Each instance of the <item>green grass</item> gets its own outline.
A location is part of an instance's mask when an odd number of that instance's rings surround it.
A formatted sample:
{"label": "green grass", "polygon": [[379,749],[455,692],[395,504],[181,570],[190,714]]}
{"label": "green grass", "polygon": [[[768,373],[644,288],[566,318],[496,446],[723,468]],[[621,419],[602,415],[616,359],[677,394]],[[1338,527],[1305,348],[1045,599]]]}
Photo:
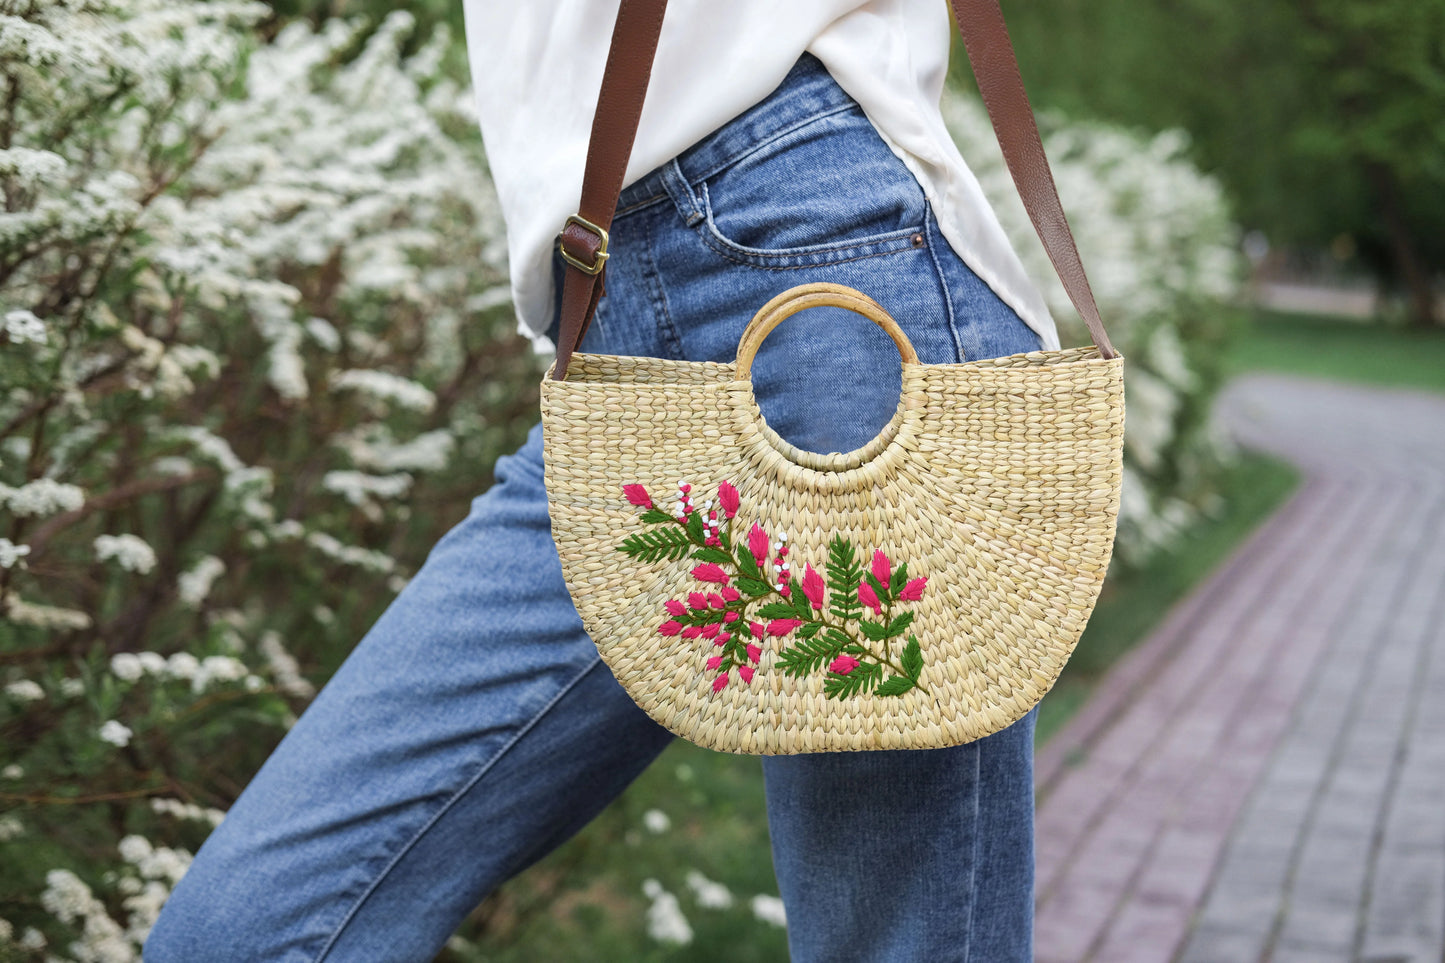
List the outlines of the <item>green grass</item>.
{"label": "green grass", "polygon": [[1256,370],[1270,370],[1377,385],[1445,391],[1445,327],[1431,330],[1304,315],[1293,315],[1256,310],[1243,322],[1225,358],[1226,369],[1231,375]]}
{"label": "green grass", "polygon": [[1040,704],[1035,744],[1043,744],[1084,702],[1098,680],[1116,661],[1160,623],[1170,608],[1222,563],[1256,526],[1274,512],[1294,489],[1299,479],[1298,472],[1285,462],[1250,453],[1241,458],[1220,480],[1223,509],[1217,517],[1200,520],[1173,546],[1134,570],[1123,570],[1116,559],[1083,636],[1055,686]]}

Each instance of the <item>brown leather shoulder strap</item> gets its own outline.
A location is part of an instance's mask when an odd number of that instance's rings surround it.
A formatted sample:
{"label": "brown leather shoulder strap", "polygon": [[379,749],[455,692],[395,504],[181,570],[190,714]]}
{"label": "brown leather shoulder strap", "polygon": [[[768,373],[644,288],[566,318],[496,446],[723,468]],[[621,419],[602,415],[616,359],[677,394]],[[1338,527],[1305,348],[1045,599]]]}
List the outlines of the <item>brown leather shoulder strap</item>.
{"label": "brown leather shoulder strap", "polygon": [[[559,239],[566,266],[554,379],[560,380],[595,311],[605,273],[606,235],[620,194],[645,95],[667,0],[621,0],[593,125],[578,217],[568,219]],[[1034,226],[1066,290],[1104,358],[1117,356],[1105,331],[1051,173],[998,0],[950,0],[966,50],[1007,165]]]}
{"label": "brown leather shoulder strap", "polygon": [[1036,231],[1073,304],[1085,322],[1092,339],[1105,359],[1117,356],[1107,336],[1060,200],[998,0],[952,0],[952,6],[971,66],[1009,170]]}
{"label": "brown leather shoulder strap", "polygon": [[603,290],[607,240],[640,119],[667,0],[622,0],[613,32],[592,127],[578,213],[565,224],[558,240],[566,263],[554,379],[564,379],[570,357],[582,340]]}

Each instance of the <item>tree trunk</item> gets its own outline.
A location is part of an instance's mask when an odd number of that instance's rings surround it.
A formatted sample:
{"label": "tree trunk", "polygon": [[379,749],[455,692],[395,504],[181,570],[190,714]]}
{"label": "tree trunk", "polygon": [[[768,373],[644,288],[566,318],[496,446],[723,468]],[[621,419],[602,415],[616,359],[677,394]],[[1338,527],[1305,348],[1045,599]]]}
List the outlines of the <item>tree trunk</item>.
{"label": "tree trunk", "polygon": [[1413,237],[1406,222],[1394,174],[1384,164],[1372,163],[1368,165],[1370,179],[1376,194],[1395,265],[1406,286],[1410,303],[1410,318],[1415,325],[1431,328],[1438,323],[1437,302],[1431,272],[1420,257]]}

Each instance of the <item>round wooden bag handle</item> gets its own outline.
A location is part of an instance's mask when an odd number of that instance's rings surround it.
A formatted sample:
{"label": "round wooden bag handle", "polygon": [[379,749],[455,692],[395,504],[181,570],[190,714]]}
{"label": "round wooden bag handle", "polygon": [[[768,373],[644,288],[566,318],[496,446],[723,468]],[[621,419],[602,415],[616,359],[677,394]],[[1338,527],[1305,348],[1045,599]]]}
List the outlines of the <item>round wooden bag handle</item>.
{"label": "round wooden bag handle", "polygon": [[858,290],[842,285],[824,282],[815,282],[790,288],[766,303],[752,318],[740,338],[736,361],[737,380],[750,380],[752,363],[764,339],[784,320],[806,309],[816,307],[837,307],[853,311],[873,321],[891,337],[898,349],[904,363],[919,363],[919,356],[898,323],[875,301]]}

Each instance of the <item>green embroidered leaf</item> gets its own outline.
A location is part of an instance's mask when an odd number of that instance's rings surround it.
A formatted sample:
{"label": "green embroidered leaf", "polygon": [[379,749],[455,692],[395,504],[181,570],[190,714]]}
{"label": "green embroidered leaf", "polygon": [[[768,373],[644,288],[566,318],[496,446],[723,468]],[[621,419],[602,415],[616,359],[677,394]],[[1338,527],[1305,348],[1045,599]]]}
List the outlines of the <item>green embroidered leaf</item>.
{"label": "green embroidered leaf", "polygon": [[640,519],[642,523],[649,524],[672,523],[676,521],[675,517],[667,512],[656,508],[652,508],[647,510],[641,515]]}
{"label": "green embroidered leaf", "polygon": [[836,629],[829,628],[822,636],[798,641],[792,646],[780,652],[775,663],[779,667],[789,676],[799,676],[806,675],[825,666],[839,655],[843,646],[849,642],[848,637]]}
{"label": "green embroidered leaf", "polygon": [[870,692],[876,687],[882,679],[884,669],[879,663],[861,662],[846,675],[831,672],[825,677],[824,692],[826,696],[834,698],[845,698]]}
{"label": "green embroidered leaf", "polygon": [[886,627],[882,624],[867,620],[860,620],[859,627],[865,637],[873,641],[882,641],[890,636]]}
{"label": "green embroidered leaf", "polygon": [[703,520],[700,512],[695,511],[688,515],[685,525],[687,533],[692,540],[698,544],[704,543],[705,539],[703,532]]}
{"label": "green embroidered leaf", "polygon": [[[728,549],[729,553],[732,549],[732,544],[728,530],[726,529],[720,531],[719,538],[724,549]],[[730,528],[730,523],[728,523],[728,528]]]}
{"label": "green embroidered leaf", "polygon": [[734,561],[730,553],[714,547],[706,547],[692,552],[692,557],[698,561],[719,564],[728,564]]}
{"label": "green embroidered leaf", "polygon": [[893,571],[888,588],[890,596],[894,596],[904,588],[908,580],[907,563],[903,562]]}
{"label": "green embroidered leaf", "polygon": [[885,603],[891,602],[891,597],[888,588],[880,583],[876,577],[870,572],[865,575],[864,579],[873,589],[881,601]]}
{"label": "green embroidered leaf", "polygon": [[[738,563],[739,573],[745,577],[757,579],[761,579],[761,574],[754,558],[749,550],[745,550],[738,553]],[[726,539],[724,539],[724,544],[731,548]]]}
{"label": "green embroidered leaf", "polygon": [[887,628],[887,638],[892,638],[902,634],[911,624],[914,618],[914,612],[906,612],[892,619]]}
{"label": "green embroidered leaf", "polygon": [[829,553],[827,566],[830,612],[835,618],[846,621],[861,617],[862,607],[858,597],[858,588],[861,583],[863,572],[852,544],[845,538],[835,535],[829,543]]}
{"label": "green embroidered leaf", "polygon": [[923,660],[919,643],[915,635],[910,635],[901,657],[901,664],[903,669],[913,681],[917,681],[923,666]]}
{"label": "green embroidered leaf", "polygon": [[822,627],[822,624],[817,622],[809,622],[800,627],[796,631],[796,635],[801,638],[810,638],[817,634]]}
{"label": "green embroidered leaf", "polygon": [[644,562],[654,562],[664,559],[679,560],[685,557],[692,546],[687,534],[681,528],[655,528],[628,536],[618,547],[618,550]]}
{"label": "green embroidered leaf", "polygon": [[894,675],[885,681],[875,690],[874,694],[881,697],[892,696],[899,696],[914,688],[916,684],[914,680],[901,676]]}
{"label": "green embroidered leaf", "polygon": [[740,576],[733,582],[739,591],[755,597],[763,596],[772,591],[771,586],[759,579]]}

